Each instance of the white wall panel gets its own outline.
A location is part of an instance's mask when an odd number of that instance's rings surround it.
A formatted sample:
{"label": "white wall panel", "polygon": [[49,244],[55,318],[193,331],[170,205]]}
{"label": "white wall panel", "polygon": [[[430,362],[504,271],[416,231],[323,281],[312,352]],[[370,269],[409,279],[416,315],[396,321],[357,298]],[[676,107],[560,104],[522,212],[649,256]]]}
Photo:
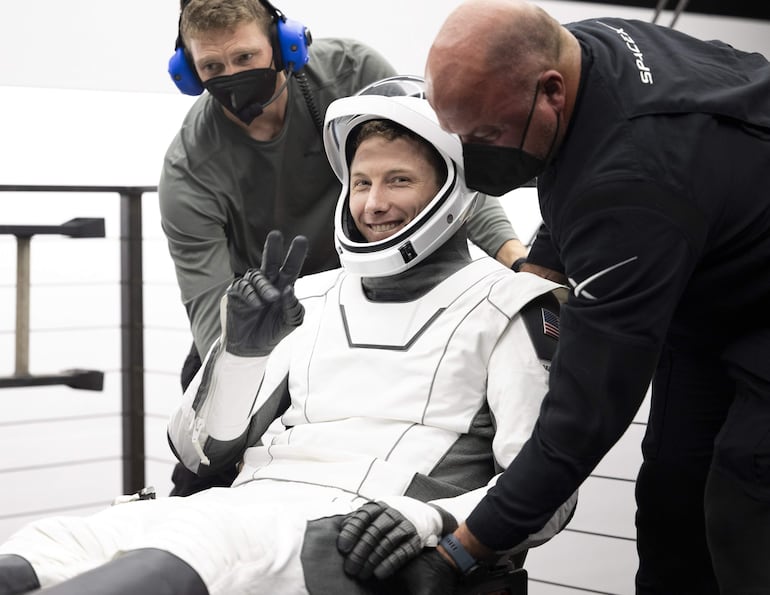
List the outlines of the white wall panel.
{"label": "white wall panel", "polygon": [[86,515],[96,513],[108,504],[106,501],[93,504],[56,509],[50,509],[40,513],[35,513],[24,515],[16,515],[8,516],[0,515],[0,541],[3,541],[12,534],[27,524],[36,520],[42,517],[64,514],[69,515]]}
{"label": "white wall panel", "polygon": [[635,480],[642,461],[641,448],[641,442],[646,426],[637,423],[630,425],[622,437],[600,462],[594,470],[594,475],[631,480]]}
{"label": "white wall panel", "polygon": [[[120,280],[120,246],[116,235],[105,238],[70,238],[60,235],[34,235],[30,243],[30,285],[35,286],[96,284],[103,283],[113,285]],[[42,216],[36,211],[44,211],[52,203],[43,196],[39,194],[29,199],[33,202],[22,216],[16,215],[20,221],[14,224],[3,220],[2,225],[60,225],[75,217],[86,217],[105,218],[105,222],[114,217],[113,213],[101,211],[91,214],[74,204],[68,207],[68,214],[61,217]],[[7,264],[13,269],[3,276],[3,282],[12,281],[15,287],[16,271],[16,248],[4,246],[3,251],[14,259]],[[12,196],[6,193],[0,193],[0,205],[13,201]],[[106,196],[100,200],[106,203],[113,202],[117,203],[117,197]]]}
{"label": "white wall panel", "polygon": [[147,485],[155,487],[158,497],[166,497],[170,492],[173,486],[171,479],[172,472],[174,465],[172,462],[164,461],[157,461],[153,459],[148,459],[146,466],[146,471]]}
{"label": "white wall panel", "polygon": [[[31,343],[38,333],[42,342],[46,334],[64,330],[81,329],[92,329],[105,330],[119,326],[121,313],[120,286],[117,280],[112,282],[87,283],[72,284],[68,282],[33,285],[30,290],[30,323]],[[76,261],[71,261],[71,266],[79,266]],[[114,263],[108,268],[117,268]]]}
{"label": "white wall panel", "polygon": [[[186,313],[181,301],[178,288],[175,283],[156,283],[148,282],[143,287],[145,308],[144,319],[147,335],[154,330],[161,330],[171,335],[172,333],[185,335],[185,340],[189,348],[192,338]],[[145,336],[146,345],[150,340]]]}
{"label": "white wall panel", "polygon": [[540,581],[565,587],[573,587],[591,592],[607,593],[614,595],[633,595],[634,591],[633,583],[637,565],[637,559],[634,541],[610,538],[568,531],[564,531],[549,542],[529,552],[525,563],[530,579],[530,584]]}
{"label": "white wall panel", "polygon": [[[182,392],[180,382],[180,373],[181,363],[184,354],[175,351],[166,357],[166,367],[176,364],[172,369],[157,371],[146,371],[145,376],[145,408],[147,415],[167,418],[180,402],[182,397]],[[189,343],[184,343],[185,347],[189,348]]]}
{"label": "white wall panel", "polygon": [[[0,521],[19,516],[41,516],[72,508],[80,508],[86,506],[107,506],[120,491],[120,460],[63,465],[41,469],[32,469],[8,472],[0,474],[0,480],[5,489],[0,490]],[[0,539],[4,539],[7,535],[0,535]]]}
{"label": "white wall panel", "polygon": [[579,491],[579,502],[574,516],[568,526],[569,530],[635,540],[634,518],[635,514],[634,491],[634,482],[615,479],[608,479],[596,477],[589,477],[582,485]]}
{"label": "white wall panel", "polygon": [[[547,583],[534,580],[530,580],[528,586],[528,595],[586,595],[587,591],[583,589],[576,589]],[[595,594],[599,592],[592,590],[587,592],[590,593]]]}
{"label": "white wall panel", "polygon": [[[95,416],[86,416],[37,422],[29,422],[11,426],[7,424],[0,435],[0,460],[2,464],[1,474],[19,470],[28,470],[67,464],[77,461],[110,460],[119,460],[122,456],[121,433],[121,419],[118,413]],[[26,502],[18,504],[26,507]]]}
{"label": "white wall panel", "polygon": [[[53,386],[10,388],[0,390],[0,432],[4,432],[5,428],[14,424],[55,419],[64,419],[75,417],[117,415],[120,411],[120,390],[121,376],[118,370],[104,373],[104,391],[92,391],[76,390],[66,386]],[[60,372],[57,361],[50,361],[50,372]],[[3,453],[0,452],[0,470],[4,465]],[[7,371],[8,375],[13,372],[12,368]]]}
{"label": "white wall panel", "polygon": [[53,371],[51,369],[85,368],[108,371],[120,369],[120,329],[116,327],[107,329],[70,329],[59,331],[30,331],[30,369],[33,373]]}

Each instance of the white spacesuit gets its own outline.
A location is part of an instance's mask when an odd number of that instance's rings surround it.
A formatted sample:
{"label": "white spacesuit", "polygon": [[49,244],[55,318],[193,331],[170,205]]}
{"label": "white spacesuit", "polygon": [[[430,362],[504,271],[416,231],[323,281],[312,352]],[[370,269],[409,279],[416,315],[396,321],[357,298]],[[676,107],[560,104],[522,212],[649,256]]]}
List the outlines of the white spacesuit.
{"label": "white spacesuit", "polygon": [[[533,348],[523,320],[516,313],[525,304],[553,287],[533,275],[513,274],[491,258],[479,259],[462,268],[416,301],[372,303],[366,297],[359,277],[339,269],[298,280],[297,295],[304,294],[305,321],[267,357],[250,363],[221,349],[210,361],[212,379],[201,398],[198,383],[191,386],[169,429],[171,440],[186,466],[203,473],[201,453],[210,466],[242,456],[244,465],[234,485],[265,479],[297,481],[338,488],[369,499],[410,493],[411,484],[437,498],[487,485],[492,462],[504,468],[529,436],[546,387],[547,372]],[[275,411],[275,401],[290,397],[292,403],[280,419],[287,429],[272,435],[268,443],[243,449],[251,419],[273,420],[263,410]],[[462,519],[464,506],[454,510],[451,500],[442,505]],[[207,443],[211,448],[195,449],[191,429],[198,433],[195,443]],[[197,416],[192,404],[197,399],[200,403]]]}
{"label": "white spacesuit", "polygon": [[[327,111],[325,140],[330,161],[343,184],[335,222],[336,241],[343,268],[298,279],[294,290],[305,310],[304,321],[267,355],[244,357],[225,350],[225,335],[214,345],[168,426],[169,441],[180,460],[199,475],[235,464],[242,466],[233,488],[215,488],[187,497],[121,504],[88,519],[51,520],[26,528],[1,547],[0,552],[18,554],[31,563],[43,587],[107,562],[121,552],[138,549],[166,551],[195,571],[209,593],[356,593],[359,586],[342,572],[340,562],[327,545],[338,519],[371,499],[388,503],[415,525],[423,546],[435,546],[442,533],[442,514],[461,523],[529,437],[547,387],[549,357],[556,343],[558,306],[551,292],[558,286],[534,275],[514,273],[490,257],[470,260],[463,225],[472,212],[476,196],[463,185],[459,140],[441,130],[425,99],[371,94],[338,100]],[[396,121],[434,145],[447,164],[447,177],[440,191],[410,224],[383,242],[365,243],[349,221],[347,136],[362,122],[375,119]],[[550,538],[563,527],[576,504],[572,498],[537,535],[519,546],[530,547]]]}

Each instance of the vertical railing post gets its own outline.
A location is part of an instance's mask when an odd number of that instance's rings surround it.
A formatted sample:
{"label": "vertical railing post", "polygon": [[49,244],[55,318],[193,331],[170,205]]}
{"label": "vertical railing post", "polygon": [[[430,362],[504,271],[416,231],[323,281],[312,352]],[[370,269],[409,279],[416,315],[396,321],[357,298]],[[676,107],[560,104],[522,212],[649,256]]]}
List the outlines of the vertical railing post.
{"label": "vertical railing post", "polygon": [[145,487],[144,397],[143,303],[142,264],[142,192],[128,187],[120,194],[121,248],[121,296],[122,398],[123,491],[128,495]]}
{"label": "vertical railing post", "polygon": [[17,249],[16,309],[15,352],[15,376],[26,376],[29,372],[30,296],[30,260],[31,236],[24,236],[16,235]]}

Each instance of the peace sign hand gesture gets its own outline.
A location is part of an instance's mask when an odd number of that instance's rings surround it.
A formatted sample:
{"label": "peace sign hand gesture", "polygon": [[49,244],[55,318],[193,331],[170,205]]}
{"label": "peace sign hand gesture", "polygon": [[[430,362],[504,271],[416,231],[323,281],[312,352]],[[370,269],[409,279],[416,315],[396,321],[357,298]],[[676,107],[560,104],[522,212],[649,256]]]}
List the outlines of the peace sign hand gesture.
{"label": "peace sign hand gesture", "polygon": [[234,280],[227,290],[221,310],[224,320],[222,325],[225,330],[224,341],[226,351],[235,355],[249,357],[268,355],[278,343],[303,321],[304,308],[294,294],[294,283],[298,277],[307,253],[307,239],[303,236],[295,236],[285,254],[282,232],[273,229],[268,235],[265,242],[260,269],[250,269],[240,278]]}

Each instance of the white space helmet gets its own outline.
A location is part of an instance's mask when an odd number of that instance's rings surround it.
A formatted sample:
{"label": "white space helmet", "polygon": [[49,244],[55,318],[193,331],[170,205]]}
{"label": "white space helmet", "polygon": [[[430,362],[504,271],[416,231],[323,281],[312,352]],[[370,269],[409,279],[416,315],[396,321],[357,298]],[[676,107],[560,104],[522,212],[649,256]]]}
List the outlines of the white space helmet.
{"label": "white space helmet", "polygon": [[[427,257],[457,232],[471,214],[478,194],[468,189],[464,183],[462,145],[458,137],[441,129],[435,114],[425,98],[423,78],[413,76],[395,76],[373,83],[354,96],[334,100],[327,109],[323,133],[326,152],[332,168],[342,184],[342,190],[335,211],[335,244],[341,263],[348,272],[368,277],[390,276],[404,271]],[[388,238],[374,242],[366,242],[357,231],[349,209],[349,184],[350,180],[347,145],[350,133],[364,122],[377,119],[391,120],[412,131],[434,146],[446,163],[447,176],[437,193],[420,213],[402,229]]]}

